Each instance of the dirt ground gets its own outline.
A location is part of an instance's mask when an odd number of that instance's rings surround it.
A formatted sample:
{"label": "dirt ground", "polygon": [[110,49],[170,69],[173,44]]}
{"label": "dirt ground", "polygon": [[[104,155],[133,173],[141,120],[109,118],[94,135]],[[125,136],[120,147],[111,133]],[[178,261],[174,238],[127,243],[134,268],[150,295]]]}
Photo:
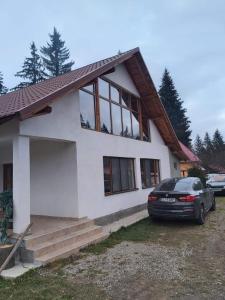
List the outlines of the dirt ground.
{"label": "dirt ground", "polygon": [[144,242],[123,242],[103,254],[88,256],[70,265],[64,266],[64,272],[70,277],[71,281],[76,280],[84,283],[91,282],[105,291],[106,295],[110,299],[225,299],[225,198],[217,198],[217,212],[210,212],[207,217],[206,224],[203,226],[196,225],[191,222],[177,222],[160,221],[155,224],[153,230],[154,234]]}
{"label": "dirt ground", "polygon": [[205,225],[200,226],[190,222],[160,221],[153,223],[146,219],[114,234],[107,240],[95,246],[91,246],[82,252],[80,256],[57,262],[49,266],[34,271],[15,281],[0,281],[0,299],[82,299],[86,300],[93,299],[110,299],[114,300],[127,299],[149,300],[154,299],[225,299],[225,198],[217,198],[217,210],[208,214]]}

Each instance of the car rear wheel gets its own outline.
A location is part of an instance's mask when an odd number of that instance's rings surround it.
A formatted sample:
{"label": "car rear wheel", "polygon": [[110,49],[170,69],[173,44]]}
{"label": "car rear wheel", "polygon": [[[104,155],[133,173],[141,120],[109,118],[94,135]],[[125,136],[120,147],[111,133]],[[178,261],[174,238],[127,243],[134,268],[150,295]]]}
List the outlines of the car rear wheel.
{"label": "car rear wheel", "polygon": [[213,198],[211,209],[209,210],[214,211],[216,210],[216,204],[215,195]]}
{"label": "car rear wheel", "polygon": [[197,224],[202,225],[205,223],[205,210],[203,205],[200,206],[202,207],[200,207],[198,216],[197,220]]}

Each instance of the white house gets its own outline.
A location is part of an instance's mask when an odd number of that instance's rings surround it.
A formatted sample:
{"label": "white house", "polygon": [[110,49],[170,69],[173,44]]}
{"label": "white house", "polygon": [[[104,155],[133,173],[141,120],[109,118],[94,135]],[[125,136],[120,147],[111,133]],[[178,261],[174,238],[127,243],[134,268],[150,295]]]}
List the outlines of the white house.
{"label": "white house", "polygon": [[0,191],[12,189],[13,193],[14,209],[13,231],[17,234],[21,233],[31,221],[31,215],[37,222],[48,217],[55,222],[62,220],[78,220],[87,217],[95,220],[100,224],[110,221],[120,215],[144,208],[148,194],[157,182],[166,177],[179,176],[179,160],[183,155],[179,143],[159,98],[149,73],[138,48],[126,52],[94,63],[57,77],[46,80],[35,85],[0,96]]}

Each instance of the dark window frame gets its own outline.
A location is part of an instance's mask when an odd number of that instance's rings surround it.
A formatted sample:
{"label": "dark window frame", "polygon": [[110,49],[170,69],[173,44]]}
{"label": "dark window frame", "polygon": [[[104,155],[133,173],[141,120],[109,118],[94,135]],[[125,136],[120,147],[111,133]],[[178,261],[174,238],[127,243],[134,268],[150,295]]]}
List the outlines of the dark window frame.
{"label": "dark window frame", "polygon": [[[105,196],[109,196],[111,195],[129,192],[138,190],[138,188],[136,186],[135,166],[135,159],[133,158],[108,156],[104,156],[103,159],[103,166],[104,184],[104,190]],[[132,162],[133,178],[133,187],[131,188],[126,189],[122,189],[122,179],[121,175],[122,171],[121,166],[121,160],[129,160]],[[119,163],[119,172],[120,186],[120,190],[118,191],[113,191],[113,181],[112,164],[112,160],[114,159],[118,159]],[[106,159],[110,160],[110,180],[106,180],[105,178],[104,159]],[[110,192],[106,192],[105,189],[105,181],[110,182]]]}
{"label": "dark window frame", "polygon": [[[161,181],[160,166],[160,161],[159,159],[141,158],[140,160],[141,178],[142,185],[142,189],[145,189],[154,187]],[[147,175],[146,172],[146,165],[145,165],[143,170],[142,162],[144,164],[147,162],[145,161],[149,162],[151,167],[153,166],[153,170],[154,171],[150,170],[150,174]],[[150,183],[148,186],[147,182],[151,182]],[[148,180],[147,181],[147,176],[149,176]]]}
{"label": "dark window frame", "polygon": [[[123,137],[130,138],[141,141],[151,142],[151,138],[149,122],[149,118],[144,118],[147,114],[142,114],[142,108],[141,99],[136,95],[124,88],[113,82],[107,78],[102,76],[95,80],[85,85],[88,86],[93,84],[93,93],[86,89],[85,90],[85,86],[79,89],[93,96],[94,100],[95,122],[95,129],[82,127],[82,128],[86,129],[99,131],[103,133],[110,134]],[[101,122],[100,103],[100,99],[104,99],[104,100],[109,102],[110,110],[110,115],[111,129],[109,133],[107,133],[101,130]],[[113,133],[112,107],[112,104],[117,105],[120,109],[120,116],[122,127],[122,134],[118,135],[118,134]],[[124,135],[123,113],[123,109],[129,110],[131,129],[131,136]],[[138,114],[139,132],[139,139],[135,138],[133,128],[132,113]],[[109,99],[104,96],[100,95],[99,90],[99,80],[105,81],[108,85],[108,91]],[[117,89],[119,94],[119,100],[118,102],[112,99],[111,94],[111,87]],[[124,93],[128,95],[128,105],[122,105],[122,94]],[[132,99],[136,99],[137,105],[136,110],[132,105]],[[144,121],[148,120],[147,128],[144,128]],[[142,137],[147,136],[147,139]]]}
{"label": "dark window frame", "polygon": [[[94,128],[89,128],[83,127],[81,124],[81,128],[90,130],[95,131],[96,131],[98,127],[97,116],[97,90],[98,92],[97,88],[96,81],[92,82],[91,82],[86,85],[87,86],[93,85],[93,92],[92,92],[87,89],[85,89],[85,86],[79,89],[81,90],[81,91],[86,93],[92,96],[93,96],[94,110],[95,125]],[[81,111],[80,114],[81,116]]]}

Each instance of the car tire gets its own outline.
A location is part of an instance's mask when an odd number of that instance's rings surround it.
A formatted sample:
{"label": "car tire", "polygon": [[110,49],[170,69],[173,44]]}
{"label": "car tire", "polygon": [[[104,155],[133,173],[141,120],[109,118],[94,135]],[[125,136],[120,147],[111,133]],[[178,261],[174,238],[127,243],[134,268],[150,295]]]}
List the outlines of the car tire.
{"label": "car tire", "polygon": [[213,198],[212,205],[210,209],[210,211],[215,211],[216,209],[216,204],[215,195]]}
{"label": "car tire", "polygon": [[199,211],[198,217],[197,220],[197,224],[199,225],[203,225],[205,222],[205,210],[203,205],[201,205]]}

